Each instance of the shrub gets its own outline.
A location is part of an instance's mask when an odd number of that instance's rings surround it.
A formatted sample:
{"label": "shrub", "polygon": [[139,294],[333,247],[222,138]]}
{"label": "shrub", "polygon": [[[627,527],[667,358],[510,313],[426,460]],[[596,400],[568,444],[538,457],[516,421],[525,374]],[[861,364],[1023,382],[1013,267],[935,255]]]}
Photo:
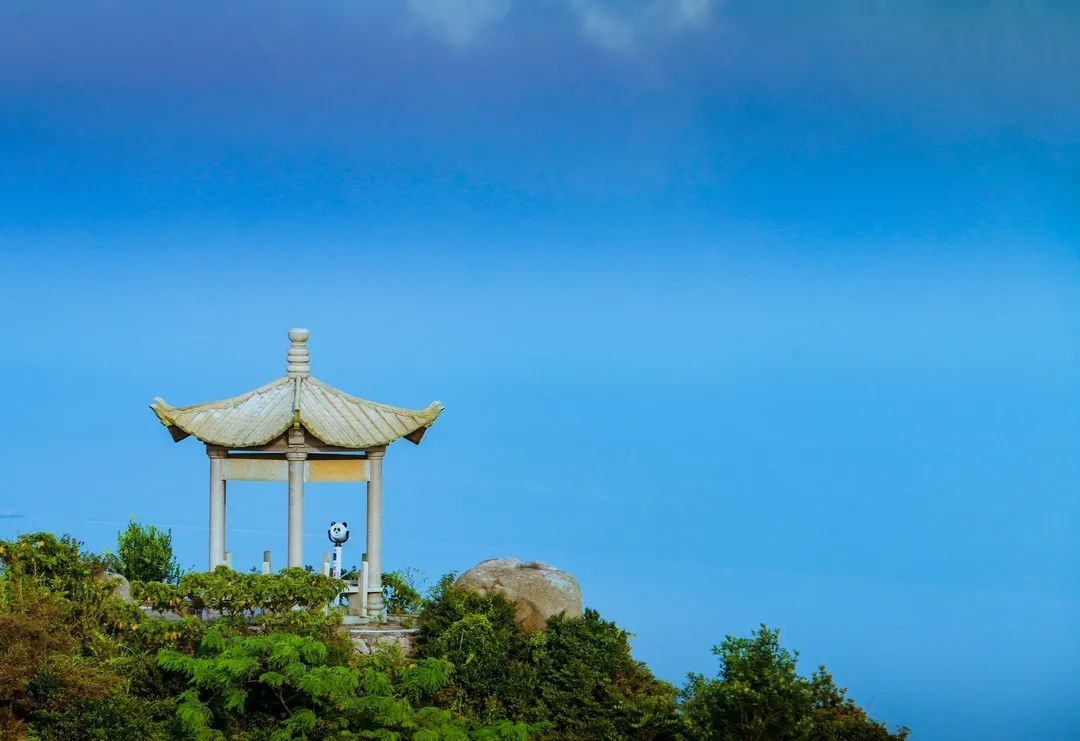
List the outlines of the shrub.
{"label": "shrub", "polygon": [[118,549],[116,554],[109,554],[108,559],[110,567],[130,580],[176,583],[183,574],[173,553],[171,531],[162,531],[151,525],[145,527],[132,518],[126,530],[118,532]]}
{"label": "shrub", "polygon": [[95,598],[112,590],[91,577],[104,571],[106,562],[101,557],[81,552],[82,543],[67,535],[58,538],[49,533],[40,532],[20,535],[15,541],[0,541],[0,560],[5,576],[16,585],[32,584],[45,587],[52,592],[75,602]]}
{"label": "shrub", "polygon": [[[423,741],[430,739],[468,739],[469,725],[449,712],[433,707],[414,708],[413,702],[423,702],[447,683],[454,667],[448,662],[436,659],[405,660],[397,650],[358,659],[354,665],[337,660],[325,644],[311,637],[277,633],[249,634],[229,631],[216,625],[208,631],[195,656],[163,649],[158,660],[162,667],[186,677],[189,687],[180,695],[176,710],[177,722],[185,735],[208,738],[217,736],[238,737],[250,732],[261,738],[396,738]],[[511,724],[487,729],[487,738],[524,738]]]}
{"label": "shrub", "polygon": [[550,719],[553,728],[539,737],[555,739],[672,739],[679,736],[682,725],[677,713],[677,691],[673,686],[654,677],[645,665],[632,657],[628,633],[612,622],[603,620],[595,610],[587,609],[582,618],[568,619],[556,617],[550,619],[542,641],[535,642],[532,657],[538,676],[536,701],[532,711],[536,719]]}
{"label": "shrub", "polygon": [[527,665],[527,637],[517,624],[515,607],[500,594],[482,596],[466,590],[451,588],[442,591],[440,598],[426,604],[418,617],[418,651],[420,655],[447,659],[457,667],[454,683],[439,697],[443,704],[484,722],[502,719],[522,719],[535,688],[531,670]]}
{"label": "shrub", "polygon": [[845,691],[837,687],[822,665],[810,681],[796,672],[798,653],[780,647],[779,632],[763,626],[748,639],[729,636],[712,651],[721,658],[720,674],[715,680],[692,674],[683,692],[683,710],[693,739],[743,741],[822,741],[840,739],[847,741],[882,741],[907,738],[908,730],[902,728],[894,735],[882,724],[871,719],[846,696]]}
{"label": "shrub", "polygon": [[0,541],[0,612],[26,616],[44,608],[53,611],[52,622],[70,637],[82,654],[109,654],[116,648],[101,632],[101,617],[120,603],[113,595],[111,585],[95,577],[104,572],[104,561],[96,555],[81,552],[81,543],[66,535],[60,538],[47,533],[23,534],[13,541]]}
{"label": "shrub", "polygon": [[677,739],[682,724],[676,709],[676,689],[654,677],[643,664],[632,659],[627,633],[589,609],[581,619],[550,618],[546,633],[526,634],[517,622],[514,606],[498,593],[482,596],[462,589],[445,588],[424,608],[419,617],[419,654],[447,659],[457,667],[452,682],[436,696],[441,703],[484,722],[508,720],[528,723],[540,739]]}
{"label": "shrub", "polygon": [[419,574],[412,570],[408,569],[404,571],[394,571],[383,573],[382,578],[383,598],[389,614],[410,615],[415,613],[422,607],[424,600],[416,584]]}
{"label": "shrub", "polygon": [[[4,603],[5,610],[0,613],[0,729],[2,737],[23,737],[23,724],[47,713],[62,710],[73,703],[99,699],[120,683],[120,677],[96,665],[93,658],[80,655],[103,642],[102,636],[92,643],[86,633],[82,621],[69,619],[74,611],[70,602],[61,595],[48,592],[36,583],[24,585]],[[5,592],[12,586],[10,575],[5,574]]]}
{"label": "shrub", "polygon": [[60,709],[51,709],[40,713],[30,725],[34,738],[59,741],[112,741],[116,739],[126,739],[142,741],[160,741],[174,736],[169,731],[172,724],[173,701],[155,702],[128,694],[120,688],[101,698],[74,702]]}
{"label": "shrub", "polygon": [[340,593],[344,585],[340,580],[298,568],[285,569],[277,574],[257,574],[236,572],[220,564],[213,572],[196,572],[185,575],[177,585],[154,582],[132,582],[132,597],[142,605],[163,612],[168,611],[183,615],[198,614],[205,608],[230,617],[253,617],[257,614],[286,612],[297,608],[319,611]]}

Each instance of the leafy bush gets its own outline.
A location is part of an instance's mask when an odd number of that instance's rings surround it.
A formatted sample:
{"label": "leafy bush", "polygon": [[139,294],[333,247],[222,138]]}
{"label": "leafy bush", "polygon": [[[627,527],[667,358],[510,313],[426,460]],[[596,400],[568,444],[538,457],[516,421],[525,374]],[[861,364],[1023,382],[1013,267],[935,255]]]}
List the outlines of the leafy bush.
{"label": "leafy bush", "polygon": [[41,609],[51,610],[53,620],[83,653],[109,654],[113,648],[101,631],[100,616],[118,607],[119,601],[113,596],[112,586],[96,577],[104,572],[104,560],[97,555],[82,553],[81,543],[68,536],[59,538],[47,533],[23,534],[13,541],[0,541],[0,613],[30,615]]}
{"label": "leafy bush", "polygon": [[126,530],[118,533],[118,553],[107,555],[109,566],[129,580],[175,583],[179,581],[182,572],[173,553],[171,531],[162,531],[151,525],[145,527],[132,518]]}
{"label": "leafy bush", "polygon": [[411,570],[386,572],[382,574],[383,599],[389,614],[410,615],[415,613],[423,606],[424,599],[416,585],[419,574]]}
{"label": "leafy bush", "polygon": [[[160,651],[159,664],[188,678],[188,687],[177,703],[177,722],[186,734],[197,738],[234,737],[250,734],[272,738],[353,738],[355,733],[366,737],[426,740],[469,738],[469,724],[446,711],[431,707],[414,708],[413,702],[423,702],[447,683],[454,667],[439,659],[404,660],[398,651],[358,660],[355,665],[335,661],[324,643],[310,637],[278,633],[252,635],[227,632],[214,627],[208,632],[195,656],[169,650]],[[486,734],[503,734],[514,729],[504,725],[486,730]],[[520,735],[487,735],[491,738],[526,738]]]}
{"label": "leafy bush", "polygon": [[123,681],[107,666],[116,656],[116,644],[104,633],[100,618],[118,603],[109,585],[94,577],[104,569],[101,558],[81,553],[79,542],[67,536],[58,539],[46,532],[23,535],[13,541],[0,541],[0,674],[0,737],[24,738],[28,724],[51,713],[58,713],[73,705],[100,700]]}
{"label": "leafy bush", "polygon": [[7,726],[11,735],[20,735],[16,730],[27,720],[31,720],[40,713],[63,707],[71,702],[100,698],[119,682],[119,678],[88,664],[75,655],[78,646],[74,637],[65,629],[62,610],[57,604],[43,600],[25,603],[26,611],[0,614],[0,727]]}
{"label": "leafy bush", "polygon": [[555,739],[670,739],[678,738],[682,725],[677,713],[677,691],[673,686],[654,677],[645,665],[632,657],[629,642],[629,634],[612,622],[603,620],[595,610],[587,609],[581,619],[567,619],[559,617],[549,619],[547,632],[534,642],[531,658],[538,674],[537,697],[531,713],[538,719],[550,719],[551,730],[539,737]]}
{"label": "leafy bush", "polygon": [[628,634],[590,609],[579,619],[550,618],[547,633],[526,634],[517,622],[515,607],[498,593],[482,596],[462,589],[446,588],[419,615],[419,655],[449,659],[456,667],[453,682],[436,696],[443,705],[482,721],[513,720],[529,723],[539,739],[678,739],[682,725],[676,710],[676,689],[654,677],[643,664],[631,658]]}
{"label": "leafy bush", "polygon": [[838,687],[822,665],[809,681],[796,672],[798,653],[780,647],[779,632],[763,625],[750,639],[729,637],[712,651],[721,658],[721,671],[715,680],[692,674],[683,692],[683,710],[693,739],[743,741],[822,741],[838,739],[845,741],[884,741],[908,738],[907,728],[891,734],[884,725],[871,719]]}
{"label": "leafy bush", "polygon": [[299,568],[284,569],[277,574],[257,574],[236,572],[220,564],[213,572],[198,572],[185,575],[178,585],[155,582],[132,582],[132,598],[144,606],[163,612],[173,612],[183,615],[199,614],[205,608],[230,617],[253,617],[257,614],[286,612],[298,608],[309,610],[321,610],[340,593],[345,585],[339,580]]}
{"label": "leafy bush", "polygon": [[49,533],[40,532],[21,535],[14,541],[0,541],[0,562],[7,577],[11,579],[13,584],[33,584],[45,587],[51,592],[75,601],[94,599],[112,589],[91,578],[105,570],[105,560],[92,554],[81,553],[82,543],[67,535],[58,538]]}
{"label": "leafy bush", "polygon": [[124,739],[153,741],[174,736],[170,731],[175,702],[168,700],[156,702],[131,695],[119,688],[101,698],[75,702],[59,709],[50,709],[39,713],[30,726],[34,738],[50,741],[112,741],[116,739]]}
{"label": "leafy bush", "polygon": [[466,590],[450,588],[441,591],[441,596],[425,605],[418,618],[418,651],[420,655],[448,659],[457,667],[454,684],[440,698],[444,705],[483,721],[524,717],[536,684],[531,668],[526,665],[528,654],[528,638],[517,623],[515,607],[500,594],[482,596]]}

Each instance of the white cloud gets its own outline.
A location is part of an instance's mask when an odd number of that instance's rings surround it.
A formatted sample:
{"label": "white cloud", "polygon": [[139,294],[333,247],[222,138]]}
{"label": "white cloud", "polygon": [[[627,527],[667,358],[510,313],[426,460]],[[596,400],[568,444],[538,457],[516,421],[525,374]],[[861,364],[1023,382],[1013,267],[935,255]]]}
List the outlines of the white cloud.
{"label": "white cloud", "polygon": [[432,31],[451,44],[463,46],[469,43],[484,29],[502,19],[510,9],[512,0],[408,0],[408,6],[411,12]]}
{"label": "white cloud", "polygon": [[633,46],[637,30],[631,20],[619,16],[588,0],[573,0],[572,5],[579,17],[584,35],[594,43],[602,48],[613,51],[626,51]]}
{"label": "white cloud", "polygon": [[570,6],[580,19],[582,33],[596,45],[611,51],[630,52],[647,39],[653,39],[701,25],[707,20],[714,0],[650,0],[644,3],[610,2],[603,0],[569,0]]}
{"label": "white cloud", "polygon": [[711,0],[676,0],[674,12],[678,21],[686,25],[695,26],[703,24],[707,19],[710,12],[712,4]]}
{"label": "white cloud", "polygon": [[[628,2],[624,0],[549,0],[554,3],[565,5],[580,25],[580,31],[588,40],[605,50],[624,53],[632,51],[646,39],[675,33],[705,24],[716,0],[646,0],[642,2]],[[483,32],[503,19],[517,0],[407,0],[410,12],[431,31],[449,43],[459,46],[467,45]]]}

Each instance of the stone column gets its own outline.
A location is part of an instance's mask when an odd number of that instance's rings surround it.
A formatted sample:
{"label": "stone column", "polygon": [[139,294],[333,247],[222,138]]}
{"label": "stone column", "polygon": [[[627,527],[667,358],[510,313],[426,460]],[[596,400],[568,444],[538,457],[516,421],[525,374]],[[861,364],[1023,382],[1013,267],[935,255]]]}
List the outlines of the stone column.
{"label": "stone column", "polygon": [[227,455],[226,449],[208,445],[207,451],[210,461],[209,541],[209,569],[212,570],[218,565],[225,562],[225,482],[223,472],[223,462]]}
{"label": "stone column", "polygon": [[285,453],[288,464],[288,486],[289,490],[288,509],[288,567],[303,567],[303,514],[304,470],[307,453],[290,451]]}
{"label": "stone column", "polygon": [[367,600],[368,614],[372,617],[382,616],[384,605],[381,591],[382,559],[382,483],[383,461],[385,454],[385,446],[366,450],[369,469],[369,477],[367,487],[367,554],[370,573]]}

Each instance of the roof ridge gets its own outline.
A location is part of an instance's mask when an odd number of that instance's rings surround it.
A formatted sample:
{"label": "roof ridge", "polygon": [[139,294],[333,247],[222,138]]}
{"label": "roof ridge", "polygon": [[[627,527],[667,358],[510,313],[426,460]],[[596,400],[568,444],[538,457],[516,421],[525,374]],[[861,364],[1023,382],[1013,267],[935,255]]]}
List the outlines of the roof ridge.
{"label": "roof ridge", "polygon": [[292,381],[286,375],[268,383],[242,394],[213,401],[182,406],[173,406],[160,397],[155,397],[154,401],[159,402],[170,410],[183,411],[199,408],[219,408],[241,403],[257,395],[268,393],[284,381]]}
{"label": "roof ridge", "polygon": [[426,407],[419,409],[409,409],[402,407],[398,407],[361,398],[337,388],[312,376],[308,376],[305,380],[311,382],[324,389],[347,399],[353,402],[367,405],[400,415],[415,416],[429,411],[436,406],[443,407],[439,401],[434,401]]}

